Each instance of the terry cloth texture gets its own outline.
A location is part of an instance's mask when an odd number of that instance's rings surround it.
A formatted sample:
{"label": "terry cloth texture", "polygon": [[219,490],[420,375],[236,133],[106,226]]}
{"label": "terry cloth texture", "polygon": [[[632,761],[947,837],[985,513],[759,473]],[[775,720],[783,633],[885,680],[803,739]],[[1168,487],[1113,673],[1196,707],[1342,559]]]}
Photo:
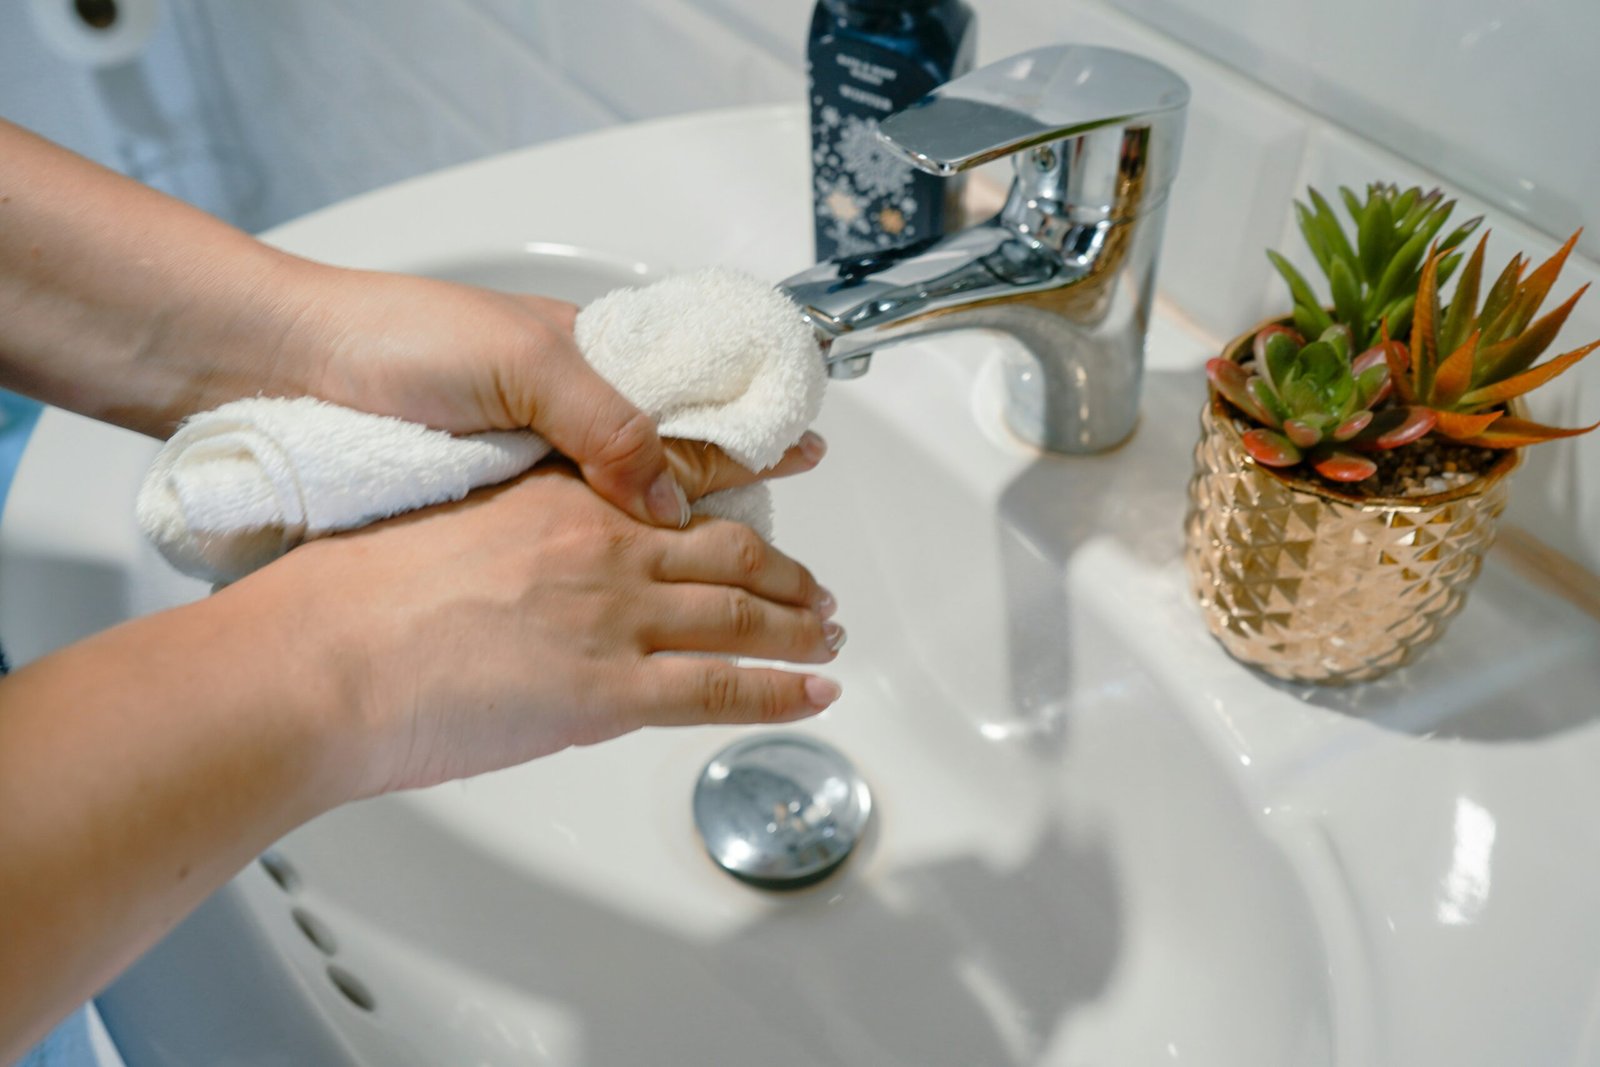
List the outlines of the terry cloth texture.
{"label": "terry cloth texture", "polygon": [[[306,541],[419,508],[461,499],[472,489],[504,481],[540,462],[551,449],[541,437],[527,432],[493,432],[459,437],[394,418],[370,415],[309,398],[239,400],[187,420],[161,450],[146,477],[136,506],[141,527],[167,560],[186,574],[220,583],[235,581]],[[656,419],[662,435],[711,442],[747,467],[761,471],[775,464],[817,416],[825,384],[822,358],[813,334],[790,299],[756,278],[715,267],[672,277],[645,288],[619,290],[597,299],[577,316],[574,335],[586,358],[620,393]],[[694,511],[745,522],[770,540],[771,508],[768,487],[759,484],[709,495],[696,503]]]}

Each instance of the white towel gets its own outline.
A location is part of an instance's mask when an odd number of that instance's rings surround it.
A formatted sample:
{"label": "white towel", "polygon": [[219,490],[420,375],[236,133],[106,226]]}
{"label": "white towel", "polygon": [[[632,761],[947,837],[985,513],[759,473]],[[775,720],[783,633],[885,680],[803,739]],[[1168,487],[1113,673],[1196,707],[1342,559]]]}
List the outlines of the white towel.
{"label": "white towel", "polygon": [[[141,528],[168,561],[185,574],[221,583],[235,581],[305,541],[426,506],[461,499],[472,489],[501,482],[533,466],[551,451],[544,439],[528,432],[496,432],[457,437],[398,419],[358,412],[309,398],[239,400],[188,419],[159,452],[140,491],[136,509]],[[757,279],[726,269],[708,269],[605,295],[579,313],[574,331],[579,346],[596,370],[633,403],[657,419],[661,434],[715,443],[741,464],[760,471],[774,465],[816,417],[826,379],[815,338],[788,298]],[[771,539],[770,495],[764,484],[712,494],[697,502],[694,511],[746,522]]]}

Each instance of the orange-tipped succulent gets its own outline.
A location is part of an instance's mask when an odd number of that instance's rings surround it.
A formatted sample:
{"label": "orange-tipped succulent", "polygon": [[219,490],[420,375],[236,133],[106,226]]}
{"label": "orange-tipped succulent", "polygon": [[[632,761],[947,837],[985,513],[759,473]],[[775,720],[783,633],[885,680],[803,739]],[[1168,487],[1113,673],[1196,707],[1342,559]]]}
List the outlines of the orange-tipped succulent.
{"label": "orange-tipped succulent", "polygon": [[1541,386],[1579,362],[1600,345],[1600,339],[1535,365],[1556,337],[1587,285],[1546,315],[1535,319],[1580,233],[1581,229],[1551,258],[1523,278],[1526,262],[1520,254],[1511,259],[1478,305],[1487,233],[1465,265],[1450,304],[1441,311],[1438,270],[1444,251],[1434,250],[1424,265],[1417,292],[1409,346],[1384,337],[1383,346],[1398,403],[1433,413],[1434,432],[1468,445],[1505,449],[1591,432],[1600,424],[1574,428],[1552,427],[1508,414],[1504,404]]}

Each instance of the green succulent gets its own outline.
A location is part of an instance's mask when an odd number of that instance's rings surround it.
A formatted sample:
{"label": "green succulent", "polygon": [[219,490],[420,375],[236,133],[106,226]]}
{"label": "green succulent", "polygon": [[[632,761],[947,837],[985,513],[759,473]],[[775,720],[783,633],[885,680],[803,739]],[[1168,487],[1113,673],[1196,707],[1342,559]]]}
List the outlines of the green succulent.
{"label": "green succulent", "polygon": [[1256,461],[1270,467],[1289,467],[1305,462],[1331,481],[1360,482],[1376,472],[1376,464],[1361,452],[1382,451],[1412,442],[1432,428],[1432,414],[1399,407],[1374,410],[1391,392],[1390,368],[1383,345],[1351,358],[1351,329],[1335,323],[1308,345],[1297,331],[1278,325],[1265,327],[1253,338],[1253,362],[1247,366],[1219,357],[1207,362],[1207,375],[1219,393],[1258,425],[1242,434],[1243,446]]}
{"label": "green succulent", "polygon": [[[1299,229],[1328,283],[1332,303],[1320,299],[1310,284],[1282,255],[1269,250],[1268,257],[1287,282],[1294,301],[1294,323],[1303,336],[1318,337],[1337,322],[1349,326],[1354,351],[1363,352],[1376,342],[1384,324],[1392,338],[1405,336],[1410,327],[1422,265],[1431,245],[1456,206],[1437,189],[1424,193],[1418,186],[1401,191],[1394,184],[1374,183],[1368,185],[1364,201],[1345,186],[1338,191],[1355,229],[1353,239],[1327,201],[1315,188],[1308,188],[1310,204],[1294,203]],[[1460,262],[1460,254],[1454,251],[1483,220],[1478,216],[1451,231],[1436,244],[1443,255],[1436,266],[1438,282],[1443,285]]]}
{"label": "green succulent", "polygon": [[1458,248],[1483,220],[1472,219],[1439,237],[1456,204],[1433,192],[1373,182],[1362,199],[1342,186],[1339,193],[1355,229],[1352,236],[1317,189],[1308,189],[1309,204],[1295,203],[1299,228],[1328,282],[1332,303],[1324,302],[1296,269],[1274,251],[1267,254],[1289,285],[1294,300],[1293,329],[1277,323],[1256,332],[1250,359],[1208,361],[1207,372],[1214,389],[1253,425],[1241,434],[1243,447],[1257,463],[1278,469],[1305,464],[1332,481],[1361,482],[1378,472],[1370,454],[1403,447],[1427,435],[1478,448],[1507,449],[1595,431],[1600,424],[1568,429],[1535,423],[1508,410],[1507,403],[1550,381],[1600,347],[1598,340],[1539,362],[1561,330],[1584,289],[1541,317],[1539,311],[1579,236],[1575,233],[1555,255],[1528,274],[1528,260],[1516,255],[1481,297],[1487,237],[1477,244],[1447,305],[1440,291],[1464,257]]}

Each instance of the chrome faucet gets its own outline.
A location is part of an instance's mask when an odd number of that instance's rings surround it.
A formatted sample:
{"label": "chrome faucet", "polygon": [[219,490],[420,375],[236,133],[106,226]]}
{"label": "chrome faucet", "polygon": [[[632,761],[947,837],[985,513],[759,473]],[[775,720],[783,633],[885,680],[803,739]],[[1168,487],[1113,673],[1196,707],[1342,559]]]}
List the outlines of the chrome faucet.
{"label": "chrome faucet", "polygon": [[994,218],[952,234],[898,249],[835,259],[782,282],[818,335],[831,377],[850,378],[867,372],[872,352],[937,332],[970,328],[999,330],[1015,338],[1027,356],[1007,359],[1007,421],[1022,438],[1050,451],[1087,454],[1114,447],[1132,433],[1137,417],[1144,342],[1167,194],[1178,164],[1189,89],[1181,78],[1150,60],[1107,48],[1057,45],[1022,53],[949,82],[880,124],[881,136],[894,151],[922,170],[948,176],[1005,156],[1013,156],[1015,177],[1003,208]]}

